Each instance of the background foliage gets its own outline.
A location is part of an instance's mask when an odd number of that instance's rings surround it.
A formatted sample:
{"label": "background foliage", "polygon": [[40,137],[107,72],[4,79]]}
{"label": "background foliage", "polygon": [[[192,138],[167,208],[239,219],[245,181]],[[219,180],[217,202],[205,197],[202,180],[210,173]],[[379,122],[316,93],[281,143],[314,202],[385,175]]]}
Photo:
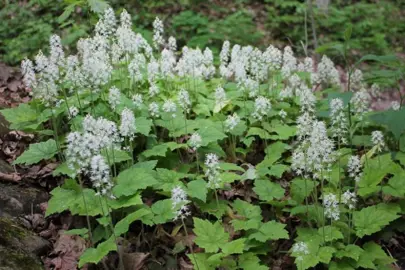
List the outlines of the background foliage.
{"label": "background foliage", "polygon": [[[305,29],[306,0],[249,0],[227,1],[174,0],[164,1],[147,0],[137,1],[112,0],[107,2],[119,13],[124,7],[132,14],[136,31],[141,33],[146,37],[151,37],[151,24],[156,16],[161,17],[166,25],[171,25],[167,34],[176,36],[179,46],[187,45],[203,47],[208,46],[218,50],[223,40],[227,39],[234,43],[264,47],[271,43],[281,45],[291,44],[295,51],[302,52],[302,45]],[[62,36],[64,46],[73,45],[80,38],[88,35],[98,16],[90,11],[102,11],[106,2],[99,0],[30,0],[28,1],[3,1],[0,5],[0,20],[4,23],[0,24],[0,60],[11,65],[18,65],[23,58],[33,56],[42,48],[46,48],[50,34],[56,33]],[[352,54],[358,54],[360,50],[365,54],[384,54],[403,51],[405,29],[404,2],[400,0],[384,0],[380,1],[364,0],[332,0],[326,11],[313,6],[319,43],[321,45],[342,40],[342,34],[349,24],[353,25],[351,42]],[[311,49],[312,40],[310,29],[308,40]],[[308,19],[308,30],[310,25]]]}

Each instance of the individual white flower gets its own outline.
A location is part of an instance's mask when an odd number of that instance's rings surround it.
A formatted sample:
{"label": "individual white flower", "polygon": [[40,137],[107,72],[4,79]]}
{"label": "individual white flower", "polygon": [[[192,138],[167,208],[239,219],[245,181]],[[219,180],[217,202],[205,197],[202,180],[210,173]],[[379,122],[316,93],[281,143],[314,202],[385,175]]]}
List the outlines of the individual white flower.
{"label": "individual white flower", "polygon": [[162,107],[163,111],[167,113],[171,114],[171,115],[174,119],[176,116],[177,107],[175,103],[170,99],[169,99],[165,101]]}
{"label": "individual white flower", "polygon": [[[294,97],[294,89],[290,86],[286,85],[288,86],[286,86],[279,92],[279,96],[281,100],[284,100],[285,99]],[[292,75],[291,77],[293,77]]]}
{"label": "individual white flower", "polygon": [[196,132],[194,132],[191,136],[188,142],[188,143],[193,150],[196,151],[200,146],[201,148],[202,139],[200,135]]}
{"label": "individual white flower", "polygon": [[159,77],[160,67],[159,62],[155,59],[153,57],[147,65],[148,79],[151,83],[155,81]]}
{"label": "individual white flower", "polygon": [[70,106],[72,107],[69,107],[69,119],[72,118],[73,118],[78,115],[79,111],[80,110],[76,107],[74,106]]}
{"label": "individual white flower", "polygon": [[339,98],[335,98],[331,100],[330,105],[330,113],[331,121],[332,137],[334,138],[338,138],[339,141],[344,144],[347,143],[346,137],[348,133],[348,120],[345,113],[344,108],[343,100]]}
{"label": "individual white flower", "polygon": [[355,193],[348,190],[342,194],[341,198],[341,202],[346,205],[347,205],[350,210],[355,209],[355,207],[357,202],[357,198]]}
{"label": "individual white flower", "polygon": [[163,23],[158,17],[156,17],[153,23],[153,43],[155,48],[157,49],[162,45],[164,44],[163,34],[164,30]]}
{"label": "individual white flower", "polygon": [[349,174],[349,176],[353,178],[357,184],[360,180],[362,175],[361,168],[362,170],[362,165],[359,157],[357,156],[350,156],[348,161],[347,170]]}
{"label": "individual white flower", "polygon": [[283,109],[279,111],[279,116],[283,119],[285,119],[287,115],[287,111],[286,113]]}
{"label": "individual white flower", "polygon": [[281,66],[283,61],[283,55],[281,51],[277,48],[272,45],[270,45],[265,51],[263,54],[263,57],[268,65],[270,70],[272,71],[280,69]]}
{"label": "individual white flower", "polygon": [[160,64],[160,75],[166,78],[172,78],[174,75],[174,69],[176,65],[176,59],[173,51],[172,51],[168,49],[164,48],[161,53],[161,57],[159,62]]}
{"label": "individual white flower", "polygon": [[94,135],[89,133],[72,132],[67,135],[66,140],[67,144],[66,153],[66,157],[67,163],[69,168],[75,171],[75,173],[79,173],[87,170],[90,163],[91,157],[96,154],[97,154],[100,149],[98,144],[97,139]]}
{"label": "individual white flower", "polygon": [[124,109],[121,113],[121,123],[119,129],[120,133],[123,137],[127,137],[131,138],[131,139],[135,137],[136,130],[136,126],[135,117],[133,113],[130,109],[126,108],[124,108]]}
{"label": "individual white flower", "polygon": [[[360,89],[363,85],[363,74],[361,70],[357,69],[351,74],[351,88],[358,89]],[[349,90],[351,90],[350,88]]]}
{"label": "individual white flower", "polygon": [[367,93],[366,89],[363,88],[359,91],[354,93],[353,96],[350,101],[353,106],[354,112],[358,115],[360,120],[362,120],[364,116],[369,110],[371,99],[370,95]]}
{"label": "individual white flower", "polygon": [[240,117],[235,113],[231,114],[233,115],[228,115],[226,120],[225,121],[224,126],[225,124],[225,129],[227,132],[231,132],[239,123],[240,121]]}
{"label": "individual white flower", "polygon": [[321,61],[318,66],[317,71],[316,73],[311,73],[311,80],[313,84],[328,83],[330,83],[336,85],[340,85],[340,76],[338,71],[335,67],[333,62],[325,55],[324,54]]}
{"label": "individual white flower", "polygon": [[97,156],[92,157],[90,165],[90,180],[92,181],[93,185],[97,190],[96,195],[109,197],[111,199],[115,199],[111,191],[114,185],[111,179],[110,174],[110,169],[103,156],[99,155],[95,155]]}
{"label": "individual white flower", "polygon": [[313,69],[313,62],[312,58],[308,57],[306,57],[304,61],[304,62],[299,63],[297,69],[299,70],[297,71],[312,73]]}
{"label": "individual white flower", "polygon": [[271,105],[270,100],[265,97],[261,96],[259,96],[255,101],[255,110],[252,115],[255,118],[259,120],[262,120],[263,117],[266,116],[271,109]]}
{"label": "individual white flower", "polygon": [[127,9],[123,9],[120,15],[120,22],[122,27],[131,28],[132,26],[132,20],[130,14],[125,10]]}
{"label": "individual white flower", "polygon": [[223,42],[222,48],[220,54],[220,61],[222,65],[227,65],[229,60],[230,46],[230,42],[227,40]]}
{"label": "individual white flower", "polygon": [[151,97],[155,96],[160,93],[160,89],[159,88],[155,83],[151,83],[149,89],[149,94]]}
{"label": "individual white flower", "polygon": [[315,110],[316,98],[312,91],[305,83],[301,83],[299,87],[299,88],[296,89],[296,94],[298,97],[300,101],[301,112],[302,111],[307,111],[312,112]]}
{"label": "individual white flower", "polygon": [[392,100],[391,105],[392,110],[398,111],[401,107],[401,104],[397,101],[393,101]]}
{"label": "individual white flower", "polygon": [[143,99],[142,94],[136,94],[132,96],[132,100],[135,107],[139,109],[142,105],[143,103]]}
{"label": "individual white flower", "polygon": [[116,25],[116,18],[114,12],[114,10],[110,7],[109,7],[105,9],[103,16],[98,22],[96,25],[95,30],[97,34],[103,36],[108,37],[112,35],[115,31]]}
{"label": "individual white flower", "polygon": [[329,194],[323,195],[323,203],[325,214],[326,217],[336,221],[337,220],[339,220],[340,216],[339,203],[336,195],[332,193],[327,193]]}
{"label": "individual white flower", "polygon": [[160,112],[159,105],[155,102],[153,102],[149,104],[149,112],[151,116],[152,117],[156,118],[160,116]]}
{"label": "individual white flower", "polygon": [[216,86],[218,87],[215,90],[215,95],[214,93],[215,98],[215,102],[216,106],[218,106],[223,107],[226,103],[227,98],[226,97],[226,93],[224,89],[220,86]]}
{"label": "individual white flower", "polygon": [[109,89],[109,99],[108,101],[112,109],[115,109],[120,103],[120,99],[121,95],[120,90],[116,87],[114,86]]}
{"label": "individual white flower", "polygon": [[189,94],[187,90],[183,89],[181,89],[178,94],[178,95],[177,99],[180,106],[184,111],[188,113],[190,109],[191,105],[191,102]]}
{"label": "individual white flower", "polygon": [[21,69],[23,77],[23,81],[26,87],[31,88],[35,87],[37,83],[34,69],[32,61],[26,58],[26,59],[23,60],[21,64]]}
{"label": "individual white flower", "polygon": [[283,64],[281,70],[281,72],[284,78],[288,78],[292,73],[292,72],[296,71],[297,67],[297,61],[293,54],[291,47],[287,46],[284,48],[283,59]]}
{"label": "individual white flower", "polygon": [[215,153],[210,153],[206,155],[205,164],[207,168],[206,170],[205,175],[208,179],[207,187],[211,188],[212,189],[216,189],[220,187],[221,180],[220,176],[219,167],[219,162],[218,157]]}
{"label": "individual white flower", "polygon": [[311,254],[310,253],[308,246],[305,242],[298,242],[293,245],[291,250],[294,255],[295,256],[297,261],[301,261],[303,260],[303,256]]}
{"label": "individual white flower", "polygon": [[306,177],[306,172],[308,168],[308,165],[306,160],[306,156],[303,150],[299,146],[292,154],[292,160],[291,167],[294,172],[298,175],[302,175]]}
{"label": "individual white flower", "polygon": [[327,172],[329,171],[332,164],[336,158],[336,154],[334,150],[334,143],[328,138],[325,123],[320,121],[314,121],[313,123],[311,132],[308,141],[309,145],[306,151],[306,161],[308,165],[307,170],[313,173],[313,177],[317,179],[326,178],[327,176]]}
{"label": "individual white flower", "polygon": [[115,143],[121,142],[116,124],[115,122],[106,119],[102,117],[98,117],[97,119],[90,115],[87,115],[84,119],[82,123],[82,127],[84,132],[94,135],[97,139],[94,143],[96,149],[109,148],[114,147]]}
{"label": "individual white flower", "polygon": [[87,88],[91,88],[97,92],[102,86],[107,84],[110,80],[113,68],[111,64],[109,52],[109,44],[107,38],[101,35],[97,35],[92,38],[83,39],[79,40],[77,45],[79,54],[82,60],[82,64],[80,68],[80,74],[83,78],[82,83],[82,87]]}
{"label": "individual white flower", "polygon": [[374,146],[377,146],[377,149],[380,153],[385,146],[384,137],[384,136],[382,132],[380,131],[373,131],[371,135],[371,140]]}
{"label": "individual white flower", "polygon": [[299,140],[303,140],[304,139],[310,135],[312,130],[312,126],[314,121],[314,117],[308,112],[304,112],[304,113],[300,115],[297,119],[297,135]]}
{"label": "individual white flower", "polygon": [[64,54],[61,39],[59,36],[54,34],[50,38],[50,56],[49,58],[51,62],[61,67],[64,61]]}
{"label": "individual white flower", "polygon": [[240,82],[239,85],[239,86],[243,93],[247,93],[250,98],[256,97],[258,95],[259,91],[259,82],[250,78],[246,78]]}
{"label": "individual white flower", "polygon": [[143,75],[142,71],[145,67],[146,63],[146,61],[143,55],[139,55],[141,56],[135,58],[128,64],[128,68],[129,76],[134,82],[139,82],[143,81]]}
{"label": "individual white flower", "polygon": [[169,49],[173,52],[177,51],[177,44],[176,39],[172,36],[170,36],[168,40],[168,45]]}
{"label": "individual white flower", "polygon": [[381,95],[380,87],[377,83],[373,83],[371,86],[370,91],[370,95],[373,97],[378,99],[379,101],[380,99],[380,93]]}
{"label": "individual white flower", "polygon": [[187,205],[189,202],[187,199],[187,195],[185,191],[179,186],[177,186],[173,188],[171,192],[172,208],[174,211],[175,216],[174,220],[181,219],[183,219],[191,214]]}

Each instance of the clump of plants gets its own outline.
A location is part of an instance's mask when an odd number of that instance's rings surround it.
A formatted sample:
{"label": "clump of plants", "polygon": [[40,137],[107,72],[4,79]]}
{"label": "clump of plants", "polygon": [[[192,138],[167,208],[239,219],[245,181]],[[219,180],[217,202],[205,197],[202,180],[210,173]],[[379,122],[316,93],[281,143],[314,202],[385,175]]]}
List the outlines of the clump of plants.
{"label": "clump of plants", "polygon": [[[293,260],[298,270],[321,266],[331,269],[389,269],[395,261],[376,236],[401,219],[405,190],[402,183],[405,174],[404,129],[391,119],[404,119],[405,111],[400,102],[394,103],[392,109],[381,113],[370,112],[371,95],[379,86],[369,87],[357,65],[348,66],[347,83],[341,84],[341,75],[328,57],[324,56],[317,66],[311,58],[297,59],[289,46],[281,50],[271,45],[263,51],[251,46],[232,45],[225,41],[219,56],[219,67],[214,64],[214,56],[210,49],[184,47],[179,51],[174,37],[166,37],[162,23],[158,18],[154,21],[153,44],[149,44],[140,34],[132,31],[131,16],[124,10],[117,21],[113,9],[107,9],[95,27],[94,35],[78,42],[76,55],[65,55],[59,36],[51,36],[49,55],[39,53],[33,62],[27,59],[22,62],[25,84],[32,89],[33,100],[16,108],[1,111],[13,128],[36,133],[42,141],[32,145],[16,160],[14,164],[34,164],[43,160],[58,159],[61,163],[52,174],[66,178],[64,184],[54,189],[47,210],[47,216],[69,210],[74,215],[86,216],[87,227],[70,231],[88,239],[88,249],[82,254],[78,266],[99,262],[110,253],[118,252],[117,269],[123,269],[123,249],[135,241],[140,251],[150,252],[156,240],[143,237],[149,230],[155,238],[164,236],[172,256],[191,262],[195,269],[267,269]],[[362,60],[381,59],[376,56],[368,56]]]}

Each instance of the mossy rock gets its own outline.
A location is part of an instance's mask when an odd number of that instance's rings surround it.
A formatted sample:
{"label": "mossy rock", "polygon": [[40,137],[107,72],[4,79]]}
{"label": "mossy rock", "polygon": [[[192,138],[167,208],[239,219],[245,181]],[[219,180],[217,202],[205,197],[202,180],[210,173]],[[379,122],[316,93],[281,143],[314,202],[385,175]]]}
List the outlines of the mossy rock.
{"label": "mossy rock", "polygon": [[0,246],[0,270],[43,270],[44,268],[41,263],[38,259],[32,256],[28,255],[22,251],[14,250],[10,249]]}
{"label": "mossy rock", "polygon": [[18,225],[17,223],[10,219],[4,218],[0,218],[0,270],[40,270],[44,269],[38,257],[40,255],[46,253],[50,243],[44,239],[25,229]]}

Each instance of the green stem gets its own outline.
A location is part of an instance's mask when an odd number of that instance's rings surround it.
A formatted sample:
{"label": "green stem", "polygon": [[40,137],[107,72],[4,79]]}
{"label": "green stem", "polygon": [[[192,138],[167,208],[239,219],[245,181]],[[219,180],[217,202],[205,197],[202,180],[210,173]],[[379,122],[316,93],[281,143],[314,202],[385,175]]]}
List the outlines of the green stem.
{"label": "green stem", "polygon": [[[189,247],[191,252],[196,265],[198,270],[200,269],[198,265],[198,263],[196,259],[192,245],[193,244],[189,244]],[[189,237],[188,234],[186,226],[184,222],[184,220],[182,217],[181,219],[184,231],[186,235],[186,237],[187,241]]]}
{"label": "green stem", "polygon": [[84,195],[84,190],[83,183],[81,179],[81,175],[78,175],[78,180],[80,185],[82,196],[83,201],[85,210],[86,212],[86,219],[89,232],[90,246],[92,247],[93,245],[92,232],[90,220],[88,213],[89,213],[87,204],[86,199]]}

